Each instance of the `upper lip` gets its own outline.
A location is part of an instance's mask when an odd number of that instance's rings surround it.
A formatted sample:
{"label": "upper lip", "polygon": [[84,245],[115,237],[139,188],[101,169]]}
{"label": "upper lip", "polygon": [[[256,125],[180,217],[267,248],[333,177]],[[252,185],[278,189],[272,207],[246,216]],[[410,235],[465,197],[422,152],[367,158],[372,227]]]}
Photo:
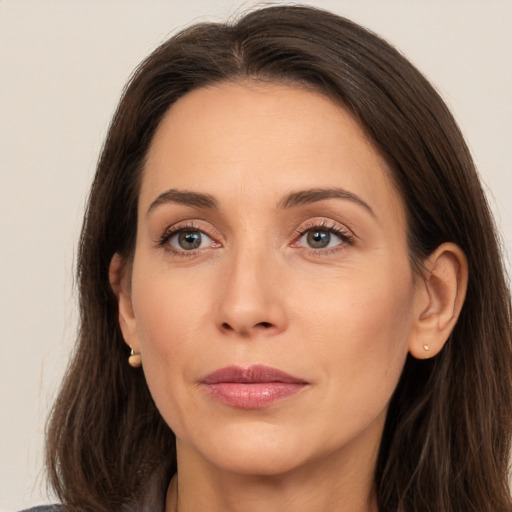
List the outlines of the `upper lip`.
{"label": "upper lip", "polygon": [[262,365],[253,365],[246,368],[235,366],[229,366],[214,371],[206,376],[202,382],[209,385],[223,383],[268,383],[272,382],[287,383],[296,383],[307,384],[305,380],[296,377],[277,369]]}

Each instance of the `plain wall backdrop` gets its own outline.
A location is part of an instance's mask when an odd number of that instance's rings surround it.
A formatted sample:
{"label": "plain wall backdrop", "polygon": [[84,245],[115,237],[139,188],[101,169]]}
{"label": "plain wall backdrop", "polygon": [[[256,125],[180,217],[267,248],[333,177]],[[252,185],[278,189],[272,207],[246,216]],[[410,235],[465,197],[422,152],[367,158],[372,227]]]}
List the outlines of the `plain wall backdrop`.
{"label": "plain wall backdrop", "polygon": [[[0,512],[13,511],[52,500],[46,495],[42,454],[44,423],[73,346],[76,328],[76,295],[73,287],[76,244],[87,192],[107,126],[123,87],[137,63],[174,31],[196,21],[225,19],[239,11],[256,5],[255,1],[223,0],[109,0],[33,0],[0,0],[0,335],[2,368],[0,372]],[[402,50],[435,85],[456,116],[479,168],[504,238],[505,250],[512,256],[512,0],[318,0],[303,2],[342,14],[377,32]]]}

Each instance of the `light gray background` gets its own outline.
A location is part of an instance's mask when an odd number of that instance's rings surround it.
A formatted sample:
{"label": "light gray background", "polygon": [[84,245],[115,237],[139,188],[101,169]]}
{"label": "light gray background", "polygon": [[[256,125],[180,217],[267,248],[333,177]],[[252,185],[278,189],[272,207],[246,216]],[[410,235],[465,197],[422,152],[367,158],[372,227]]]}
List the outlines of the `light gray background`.
{"label": "light gray background", "polygon": [[[138,62],[177,28],[205,19],[224,20],[241,6],[248,8],[257,2],[233,0],[103,1],[0,0],[0,334],[2,367],[0,373],[0,512],[11,511],[47,501],[42,466],[43,425],[73,344],[76,324],[76,298],[73,286],[75,250],[85,198],[109,120],[125,82]],[[305,3],[323,7],[354,19],[392,41],[428,76],[448,102],[465,133],[487,188],[508,253],[512,255],[512,64],[512,0],[318,0]]]}

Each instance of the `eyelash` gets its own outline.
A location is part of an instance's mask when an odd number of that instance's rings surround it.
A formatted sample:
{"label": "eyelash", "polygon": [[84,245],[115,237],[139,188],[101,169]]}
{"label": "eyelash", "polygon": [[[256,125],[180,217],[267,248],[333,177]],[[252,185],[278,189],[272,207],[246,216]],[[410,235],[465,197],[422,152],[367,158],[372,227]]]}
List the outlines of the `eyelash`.
{"label": "eyelash", "polygon": [[328,255],[343,250],[344,247],[349,246],[353,246],[355,242],[355,235],[347,229],[334,222],[325,220],[319,221],[311,221],[303,225],[296,229],[297,236],[292,245],[298,242],[306,233],[317,230],[318,231],[323,231],[334,234],[340,238],[341,243],[331,248],[317,249],[306,247],[302,247],[313,255]]}
{"label": "eyelash", "polygon": [[[337,252],[347,246],[353,246],[355,242],[355,237],[352,232],[331,221],[324,220],[318,221],[314,220],[307,223],[294,230],[297,235],[291,245],[297,244],[301,237],[307,233],[315,230],[328,232],[334,234],[340,238],[341,243],[331,248],[316,249],[309,247],[299,247],[309,252],[313,255],[328,255]],[[220,245],[213,237],[209,235],[194,222],[187,222],[182,224],[170,226],[156,239],[155,244],[157,247],[162,248],[173,255],[179,257],[191,257],[196,255],[205,249],[189,250],[176,250],[167,242],[175,235],[183,231],[197,231],[202,233],[214,241],[214,243]]]}
{"label": "eyelash", "polygon": [[204,249],[191,250],[189,251],[184,250],[180,251],[175,249],[169,244],[167,243],[172,237],[181,232],[186,231],[197,231],[207,236],[217,244],[219,243],[214,241],[214,238],[209,235],[194,222],[188,222],[168,227],[163,234],[157,237],[155,245],[158,247],[162,248],[171,254],[178,257],[190,257],[196,255]]}

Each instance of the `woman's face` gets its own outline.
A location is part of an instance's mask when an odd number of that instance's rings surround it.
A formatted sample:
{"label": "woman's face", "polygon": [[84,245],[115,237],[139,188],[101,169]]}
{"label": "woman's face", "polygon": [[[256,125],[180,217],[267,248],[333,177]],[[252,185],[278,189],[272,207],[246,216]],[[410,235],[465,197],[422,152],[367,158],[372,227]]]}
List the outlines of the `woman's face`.
{"label": "woman's face", "polygon": [[284,85],[227,83],[193,91],[173,105],[159,126],[151,146],[142,178],[138,215],[137,239],[132,269],[129,306],[124,308],[126,341],[142,354],[144,374],[159,411],[177,436],[178,456],[243,473],[277,474],[329,457],[341,460],[375,461],[389,400],[397,384],[414,330],[415,279],[409,265],[404,210],[385,163],[349,114],[322,95]]}

